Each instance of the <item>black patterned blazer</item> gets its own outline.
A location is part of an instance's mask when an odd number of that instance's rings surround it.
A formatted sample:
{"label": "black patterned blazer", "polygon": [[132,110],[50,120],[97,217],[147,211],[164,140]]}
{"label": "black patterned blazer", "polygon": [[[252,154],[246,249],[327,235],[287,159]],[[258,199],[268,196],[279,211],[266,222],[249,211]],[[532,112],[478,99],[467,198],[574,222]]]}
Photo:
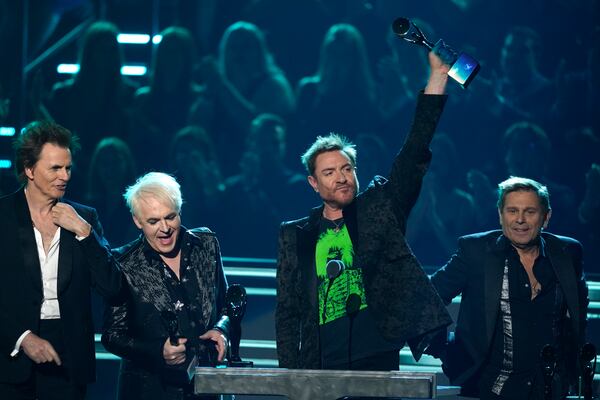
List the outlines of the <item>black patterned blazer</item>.
{"label": "black patterned blazer", "polygon": [[[375,317],[376,325],[383,337],[394,342],[408,342],[417,360],[421,355],[426,343],[425,337],[452,322],[450,316],[405,240],[406,220],[418,197],[423,177],[431,159],[430,143],[447,97],[420,93],[412,128],[395,160],[388,180],[379,176],[342,211],[353,244],[356,264],[362,266],[367,302]],[[294,368],[320,368],[317,304],[317,283],[314,268],[314,258],[319,222],[322,212],[322,206],[312,210],[310,216],[299,220],[283,223],[280,230],[277,275],[276,333],[279,367]]]}
{"label": "black patterned blazer", "polygon": [[[119,384],[120,398],[129,398],[128,394],[149,393],[139,398],[161,398],[161,373],[165,364],[162,353],[164,344],[168,336],[168,322],[164,320],[163,311],[174,311],[174,302],[163,278],[164,269],[158,256],[152,256],[152,251],[142,234],[138,239],[120,248],[113,251],[117,256],[126,281],[121,298],[107,307],[106,311],[102,342],[107,350],[123,359]],[[225,315],[225,298],[227,283],[224,275],[218,241],[214,233],[205,227],[187,230],[182,226],[179,239],[182,247],[181,268],[186,270],[181,281],[188,293],[195,293],[196,297],[189,299],[189,306],[197,310],[202,317],[193,323],[199,327],[199,334],[216,327],[227,334],[228,326],[228,319]]]}

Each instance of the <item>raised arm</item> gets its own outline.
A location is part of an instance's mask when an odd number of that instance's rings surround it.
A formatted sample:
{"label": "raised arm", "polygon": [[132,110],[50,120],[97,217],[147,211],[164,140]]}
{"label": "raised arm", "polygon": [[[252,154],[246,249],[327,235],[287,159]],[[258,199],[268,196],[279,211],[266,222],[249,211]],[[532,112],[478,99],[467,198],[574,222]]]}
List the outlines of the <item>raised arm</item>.
{"label": "raised arm", "polygon": [[445,93],[448,76],[447,77],[448,68],[435,53],[429,52],[430,73],[427,85],[423,92],[419,94],[415,113],[410,131],[401,150],[396,157],[390,175],[389,187],[395,203],[395,210],[399,221],[404,225],[403,230],[405,230],[406,220],[419,195],[423,178],[431,161],[431,153],[429,146],[442,113],[447,97]]}

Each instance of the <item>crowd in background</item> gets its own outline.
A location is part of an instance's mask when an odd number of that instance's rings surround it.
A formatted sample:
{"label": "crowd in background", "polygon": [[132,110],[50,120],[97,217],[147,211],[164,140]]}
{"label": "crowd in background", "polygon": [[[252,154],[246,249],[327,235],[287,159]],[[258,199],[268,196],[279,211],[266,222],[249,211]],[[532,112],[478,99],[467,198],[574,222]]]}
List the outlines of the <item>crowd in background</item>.
{"label": "crowd in background", "polygon": [[[578,238],[584,244],[587,273],[600,273],[600,3],[596,0],[533,0],[525,7],[520,1],[432,0],[427,2],[332,0],[247,0],[161,1],[161,39],[148,59],[149,73],[142,77],[128,78],[119,73],[128,56],[117,41],[117,33],[149,30],[150,1],[102,1],[104,21],[93,22],[79,40],[79,72],[67,78],[55,73],[56,63],[41,67],[27,83],[28,119],[51,118],[79,135],[83,150],[77,154],[69,197],[97,207],[109,243],[116,247],[132,240],[137,234],[121,195],[144,171],[163,171],[173,174],[181,184],[184,201],[181,220],[190,228],[207,225],[218,234],[224,256],[275,257],[279,223],[306,215],[307,207],[319,205],[319,198],[309,188],[298,157],[317,135],[338,131],[358,144],[358,176],[363,189],[376,173],[385,176],[408,131],[417,93],[424,87],[427,74],[427,50],[394,37],[389,26],[396,16],[410,16],[432,42],[441,37],[450,45],[479,59],[483,69],[466,91],[453,84],[448,105],[432,145],[433,161],[408,224],[407,239],[420,261],[434,270],[448,260],[460,235],[499,227],[494,203],[496,183],[512,175],[533,178],[549,186],[553,216],[549,231]],[[76,20],[99,4],[81,0],[40,2],[45,7],[31,7],[36,41],[29,51],[42,51],[65,19]],[[10,93],[10,64],[0,69],[0,121]],[[12,2],[1,1],[2,49],[11,49],[6,34],[16,22],[7,17]],[[6,194],[17,187],[3,171],[1,189]]]}

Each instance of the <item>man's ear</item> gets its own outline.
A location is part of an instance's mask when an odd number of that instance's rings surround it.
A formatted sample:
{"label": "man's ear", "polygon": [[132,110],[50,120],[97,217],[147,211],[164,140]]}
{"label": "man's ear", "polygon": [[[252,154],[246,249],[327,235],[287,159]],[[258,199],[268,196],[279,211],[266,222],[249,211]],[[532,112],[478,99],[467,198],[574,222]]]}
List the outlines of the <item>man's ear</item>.
{"label": "man's ear", "polygon": [[24,170],[25,176],[26,176],[28,180],[33,180],[34,174],[34,167],[25,167]]}
{"label": "man's ear", "polygon": [[136,216],[132,214],[132,217],[135,224],[139,229],[142,229],[142,226],[140,222]]}
{"label": "man's ear", "polygon": [[552,209],[549,209],[544,219],[544,222],[542,227],[543,229],[547,229],[549,221],[551,217],[552,213]]}
{"label": "man's ear", "polygon": [[307,178],[308,182],[314,190],[314,191],[318,193],[318,184],[317,180],[314,176],[310,175]]}

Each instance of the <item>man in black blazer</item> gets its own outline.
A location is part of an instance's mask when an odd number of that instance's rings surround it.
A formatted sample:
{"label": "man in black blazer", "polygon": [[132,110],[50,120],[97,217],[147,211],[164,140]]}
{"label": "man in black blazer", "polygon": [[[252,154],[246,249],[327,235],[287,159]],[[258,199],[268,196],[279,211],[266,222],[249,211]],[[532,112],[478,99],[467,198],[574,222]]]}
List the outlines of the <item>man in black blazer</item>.
{"label": "man in black blazer", "polygon": [[0,342],[2,349],[0,357],[0,399],[84,399],[87,384],[95,379],[95,360],[90,291],[91,286],[106,297],[118,294],[121,286],[121,276],[102,233],[102,229],[94,209],[62,199],[71,175],[71,152],[77,145],[76,140],[67,129],[50,122],[34,122],[27,126],[15,141],[17,174],[24,185],[19,191],[0,199],[0,228],[3,233],[0,243],[0,277]]}
{"label": "man in black blazer", "polygon": [[120,374],[118,394],[119,400],[201,399],[193,394],[193,385],[186,372],[199,363],[210,364],[224,359],[228,345],[228,319],[225,300],[227,284],[222,265],[218,241],[215,234],[207,228],[184,229],[180,215],[182,200],[180,185],[172,176],[158,172],[150,172],[139,178],[134,185],[128,187],[124,196],[132,213],[133,221],[142,233],[135,241],[115,250],[126,282],[121,297],[107,306],[102,341],[107,350],[123,358]]}
{"label": "man in black blazer", "polygon": [[418,196],[422,180],[431,159],[430,144],[446,100],[445,92],[448,68],[432,51],[429,56],[431,71],[427,87],[419,96],[412,128],[402,148],[394,160],[389,180],[377,175],[367,189],[359,194],[356,173],[356,152],[353,145],[335,134],[318,138],[303,156],[310,185],[319,195],[323,203],[303,219],[283,223],[280,230],[277,274],[276,334],[279,366],[288,368],[378,370],[397,370],[399,366],[399,350],[408,342],[416,360],[420,357],[430,334],[450,324],[451,320],[444,306],[405,240],[406,220]]}
{"label": "man in black blazer", "polygon": [[543,232],[552,216],[547,188],[538,182],[526,178],[512,177],[498,185],[498,211],[502,229],[465,236],[459,239],[458,249],[449,262],[432,276],[432,282],[447,305],[458,295],[462,296],[455,331],[439,346],[433,346],[427,352],[441,358],[444,371],[453,384],[462,386],[462,393],[487,399],[542,399],[545,385],[540,355],[543,349],[550,355],[552,348],[557,362],[554,375],[548,382],[555,398],[565,395],[577,374],[577,356],[584,341],[588,301],[587,290],[582,269],[582,246],[574,239]]}

